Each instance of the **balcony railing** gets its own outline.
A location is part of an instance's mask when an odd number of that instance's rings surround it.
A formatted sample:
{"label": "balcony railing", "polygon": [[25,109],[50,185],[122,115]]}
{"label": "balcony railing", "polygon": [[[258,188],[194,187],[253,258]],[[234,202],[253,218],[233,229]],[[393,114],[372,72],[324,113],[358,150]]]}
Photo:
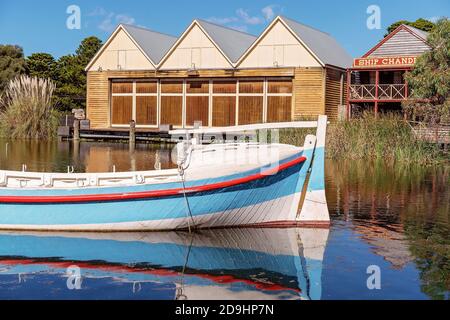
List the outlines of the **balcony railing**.
{"label": "balcony railing", "polygon": [[[407,88],[406,84],[380,84],[377,86],[374,84],[365,84],[361,85],[353,84],[350,87],[350,99],[355,100],[402,100],[407,98]],[[377,95],[377,90],[378,92],[378,98]]]}

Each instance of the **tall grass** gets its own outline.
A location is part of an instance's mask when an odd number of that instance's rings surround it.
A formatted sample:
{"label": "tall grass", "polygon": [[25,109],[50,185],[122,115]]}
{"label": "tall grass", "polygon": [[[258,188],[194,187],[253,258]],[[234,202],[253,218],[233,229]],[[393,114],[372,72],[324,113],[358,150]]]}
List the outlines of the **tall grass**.
{"label": "tall grass", "polygon": [[445,159],[438,146],[420,140],[416,138],[410,126],[399,115],[391,114],[387,114],[381,115],[377,118],[370,113],[364,113],[362,117],[348,121],[341,121],[330,125],[327,135],[327,146],[328,158],[366,159],[381,160],[396,162],[422,164],[431,164],[445,160]]}
{"label": "tall grass", "polygon": [[55,89],[55,85],[50,79],[42,79],[23,75],[14,79],[9,82],[3,95],[0,99],[0,135],[9,138],[22,138],[45,139],[53,137],[56,133],[58,122],[58,118],[57,111],[52,108],[52,99]]}
{"label": "tall grass", "polygon": [[[328,126],[327,131],[326,153],[327,157],[332,159],[361,160],[359,159],[374,161],[381,160],[385,162],[397,162],[403,164],[413,164],[417,165],[434,164],[450,160],[439,148],[437,145],[430,144],[419,140],[415,137],[410,126],[399,115],[391,114],[379,115],[377,119],[372,113],[364,113],[360,118],[332,123]],[[304,140],[307,134],[315,134],[315,129],[282,129],[279,134],[280,142],[293,145],[303,146]]]}

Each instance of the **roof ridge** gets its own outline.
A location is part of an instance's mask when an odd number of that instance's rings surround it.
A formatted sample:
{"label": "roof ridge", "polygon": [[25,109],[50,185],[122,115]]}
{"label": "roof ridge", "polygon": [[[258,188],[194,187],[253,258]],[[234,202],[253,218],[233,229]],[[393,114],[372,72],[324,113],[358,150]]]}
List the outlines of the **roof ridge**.
{"label": "roof ridge", "polygon": [[299,22],[296,20],[290,18],[283,15],[279,15],[280,18],[283,19],[289,20],[293,22],[308,28],[313,30],[324,34],[331,37],[333,36],[329,33],[318,29],[309,25]]}
{"label": "roof ridge", "polygon": [[404,26],[415,31],[423,32],[424,33],[428,34],[430,33],[426,31],[415,27],[410,25],[404,24],[401,25]]}
{"label": "roof ridge", "polygon": [[144,27],[140,26],[133,25],[129,24],[121,23],[120,25],[127,27],[130,27],[143,30],[155,33],[166,36],[171,37],[177,39],[178,39],[178,37],[173,35],[157,31]]}
{"label": "roof ridge", "polygon": [[241,30],[234,29],[228,26],[221,25],[217,23],[211,22],[207,20],[198,18],[197,17],[196,21],[201,22],[206,22],[206,23],[232,31],[244,34],[244,35],[251,36],[256,38],[258,37],[253,34],[251,34],[247,32],[245,32]]}

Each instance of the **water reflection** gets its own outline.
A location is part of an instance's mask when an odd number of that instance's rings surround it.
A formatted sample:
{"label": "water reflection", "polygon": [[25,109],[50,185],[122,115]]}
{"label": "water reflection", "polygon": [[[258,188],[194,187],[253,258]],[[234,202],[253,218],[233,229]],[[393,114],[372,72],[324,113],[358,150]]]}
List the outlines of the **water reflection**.
{"label": "water reflection", "polygon": [[134,171],[175,168],[177,160],[173,161],[173,144],[162,145],[139,143],[131,150],[128,144],[109,142],[95,142],[83,141],[79,142],[61,141],[45,141],[25,140],[13,141],[0,139],[0,170],[22,170],[22,164],[26,165],[28,171],[41,172],[67,172],[67,167],[73,167],[74,172],[110,172],[114,170],[118,171]]}
{"label": "water reflection", "polygon": [[[0,298],[34,299],[39,298],[53,299],[80,298],[84,299],[121,296],[126,298],[153,299],[157,298],[178,299],[321,299],[322,262],[329,231],[325,229],[298,229],[247,229],[209,230],[191,234],[178,232],[114,234],[44,233],[18,233],[4,232],[0,234]],[[80,291],[65,289],[67,276],[66,269],[75,266],[80,267],[82,278]],[[52,284],[37,288],[44,280]]]}
{"label": "water reflection", "polygon": [[406,270],[412,263],[419,274],[420,282],[420,290],[430,298],[437,299],[449,298],[450,284],[450,235],[449,231],[450,205],[450,167],[446,165],[426,168],[422,167],[391,165],[383,163],[370,163],[359,161],[335,162],[327,161],[327,197],[335,225],[349,229],[365,243],[369,245],[372,253],[383,258],[387,262],[389,267],[401,271]]}
{"label": "water reflection", "polygon": [[[185,284],[183,291],[189,298],[247,298],[376,299],[427,299],[450,299],[450,169],[448,165],[426,168],[422,167],[391,165],[381,162],[327,160],[326,165],[326,191],[332,222],[328,242],[324,231],[316,231],[309,241],[305,240],[306,230],[298,229],[256,231],[252,229],[203,231],[192,238],[182,233],[125,235],[102,239],[91,235],[45,235],[3,234],[3,239],[10,239],[0,247],[5,257],[0,265],[0,298],[22,298],[39,296],[45,298],[151,298],[174,299],[181,283]],[[78,145],[67,142],[0,141],[0,169],[21,170],[22,163],[26,163],[29,171],[66,171],[68,166],[74,166],[77,172],[112,171],[114,164],[117,171],[146,170],[174,167],[172,159],[172,147],[138,143],[134,151],[126,144],[81,141]],[[86,264],[85,290],[80,293],[67,290],[65,279],[65,266],[73,262]],[[382,291],[368,291],[366,267],[373,264],[382,268]],[[183,269],[189,247],[192,248],[184,273]],[[315,259],[312,248],[315,238],[318,242]],[[154,254],[154,248],[163,248],[158,253],[164,261]],[[48,291],[38,290],[39,285],[48,287]],[[109,245],[115,250],[107,251]]]}

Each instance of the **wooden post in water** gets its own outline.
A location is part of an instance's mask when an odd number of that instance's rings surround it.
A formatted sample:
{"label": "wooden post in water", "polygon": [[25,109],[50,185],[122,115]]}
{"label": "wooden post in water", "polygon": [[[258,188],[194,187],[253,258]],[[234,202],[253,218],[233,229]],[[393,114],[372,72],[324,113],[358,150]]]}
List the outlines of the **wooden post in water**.
{"label": "wooden post in water", "polygon": [[75,141],[79,141],[80,139],[80,121],[77,119],[75,119],[73,125],[74,129],[74,133],[73,140]]}
{"label": "wooden post in water", "polygon": [[136,137],[135,138],[136,132],[136,124],[134,120],[131,120],[130,123],[129,140],[130,147],[135,145]]}

